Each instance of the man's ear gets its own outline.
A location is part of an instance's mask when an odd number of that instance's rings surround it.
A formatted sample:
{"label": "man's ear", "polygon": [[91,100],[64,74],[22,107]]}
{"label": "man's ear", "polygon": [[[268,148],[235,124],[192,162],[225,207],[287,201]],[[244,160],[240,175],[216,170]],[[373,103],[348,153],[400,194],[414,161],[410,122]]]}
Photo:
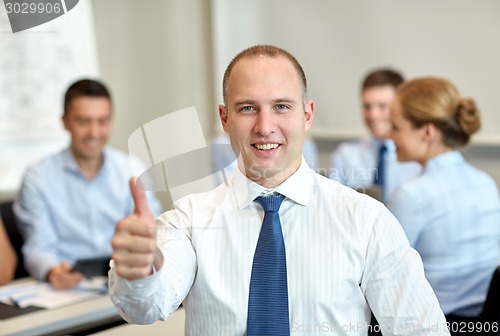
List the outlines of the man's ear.
{"label": "man's ear", "polygon": [[220,104],[219,107],[219,115],[223,129],[227,134],[228,131],[228,111],[226,106],[222,104]]}
{"label": "man's ear", "polygon": [[69,131],[68,123],[67,120],[67,116],[65,115],[64,114],[61,118],[61,120],[63,124],[65,130]]}
{"label": "man's ear", "polygon": [[309,130],[312,125],[314,115],[315,107],[314,101],[311,99],[307,101],[305,105],[305,131]]}

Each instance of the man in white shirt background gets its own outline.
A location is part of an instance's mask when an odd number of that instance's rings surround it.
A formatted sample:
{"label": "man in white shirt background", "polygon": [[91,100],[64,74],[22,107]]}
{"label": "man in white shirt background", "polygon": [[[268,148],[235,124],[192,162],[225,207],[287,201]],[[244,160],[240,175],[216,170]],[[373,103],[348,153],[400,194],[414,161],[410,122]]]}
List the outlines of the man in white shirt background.
{"label": "man in white shirt background", "polygon": [[330,161],[329,177],[357,190],[371,192],[375,189],[379,199],[385,203],[389,200],[390,196],[395,189],[405,182],[413,178],[420,172],[421,168],[417,163],[398,163],[394,144],[390,138],[391,127],[390,112],[390,107],[396,93],[396,89],[404,80],[400,73],[392,69],[386,69],[377,69],[367,74],[363,81],[361,89],[361,98],[363,119],[370,133],[370,138],[350,141],[342,143],[331,153]]}

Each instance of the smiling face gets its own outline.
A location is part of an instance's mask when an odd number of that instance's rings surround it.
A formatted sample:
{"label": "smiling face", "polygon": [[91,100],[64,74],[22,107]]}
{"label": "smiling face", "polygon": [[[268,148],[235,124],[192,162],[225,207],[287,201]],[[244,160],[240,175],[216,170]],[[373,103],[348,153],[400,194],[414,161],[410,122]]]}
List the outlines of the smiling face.
{"label": "smiling face", "polygon": [[393,103],[391,109],[391,116],[392,128],[391,137],[395,144],[396,148],[398,161],[404,162],[411,161],[416,161],[422,164],[426,164],[428,153],[427,130],[425,125],[417,128],[404,116],[402,107],[399,101],[396,99]]}
{"label": "smiling face", "polygon": [[384,139],[389,137],[391,129],[390,108],[395,96],[395,88],[390,85],[385,85],[381,86],[376,86],[365,89],[362,94],[363,114],[365,123],[374,137]]}
{"label": "smiling face", "polygon": [[219,105],[219,112],[223,128],[229,134],[232,146],[240,153],[240,168],[248,178],[268,188],[273,188],[280,184],[296,171],[301,164],[302,156],[302,150],[305,134],[312,124],[314,109],[314,104],[311,99],[304,104],[303,87],[296,70],[290,60],[282,56],[273,58],[266,56],[244,57],[234,65],[227,83],[226,105]]}
{"label": "smiling face", "polygon": [[111,128],[111,103],[109,99],[105,97],[94,97],[83,96],[72,99],[67,112],[63,117],[64,128],[71,133],[71,149],[74,156],[78,163],[89,162],[99,162],[103,148],[108,141]]}

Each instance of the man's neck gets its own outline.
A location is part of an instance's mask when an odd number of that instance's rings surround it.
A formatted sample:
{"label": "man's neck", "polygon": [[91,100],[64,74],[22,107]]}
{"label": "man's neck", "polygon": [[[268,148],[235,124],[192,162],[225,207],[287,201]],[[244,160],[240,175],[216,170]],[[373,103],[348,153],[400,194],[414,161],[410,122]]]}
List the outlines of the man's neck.
{"label": "man's neck", "polygon": [[292,175],[300,168],[300,164],[296,167],[289,167],[283,171],[279,170],[277,173],[270,176],[264,176],[261,178],[257,178],[247,173],[246,176],[258,184],[268,189],[273,189],[280,185],[285,181]]}
{"label": "man's neck", "polygon": [[373,139],[376,139],[377,141],[384,142],[390,139],[390,137],[389,136],[383,137],[377,137],[373,136]]}
{"label": "man's neck", "polygon": [[102,164],[102,156],[103,158],[102,152],[99,157],[90,159],[82,158],[75,157],[75,160],[83,175],[89,179],[90,180],[92,180],[96,178],[98,174]]}

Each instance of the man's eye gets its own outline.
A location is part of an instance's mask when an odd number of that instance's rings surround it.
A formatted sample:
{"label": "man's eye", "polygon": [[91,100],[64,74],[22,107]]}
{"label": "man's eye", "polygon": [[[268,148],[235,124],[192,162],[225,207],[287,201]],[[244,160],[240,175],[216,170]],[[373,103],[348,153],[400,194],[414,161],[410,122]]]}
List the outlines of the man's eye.
{"label": "man's eye", "polygon": [[245,112],[252,111],[253,109],[253,107],[251,106],[243,106],[240,110],[240,111]]}
{"label": "man's eye", "polygon": [[104,119],[100,119],[99,121],[99,125],[102,126],[106,126],[110,124],[110,119],[108,118]]}
{"label": "man's eye", "polygon": [[76,121],[78,125],[83,126],[85,126],[89,124],[89,121],[84,119],[77,119]]}
{"label": "man's eye", "polygon": [[285,110],[289,108],[287,105],[283,104],[278,104],[277,106],[276,104],[276,109],[279,110]]}

